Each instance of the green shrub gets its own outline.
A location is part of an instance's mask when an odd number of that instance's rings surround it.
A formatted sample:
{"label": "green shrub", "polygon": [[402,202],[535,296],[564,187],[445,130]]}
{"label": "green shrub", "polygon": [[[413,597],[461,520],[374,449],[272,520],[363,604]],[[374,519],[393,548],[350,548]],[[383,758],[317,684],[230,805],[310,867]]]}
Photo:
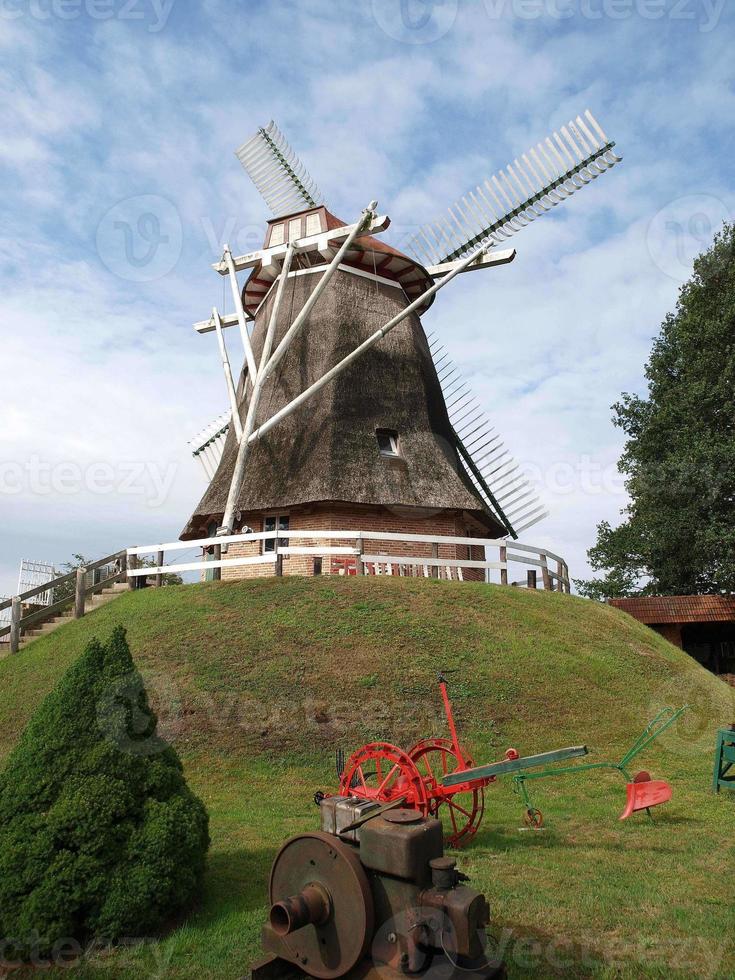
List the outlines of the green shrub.
{"label": "green shrub", "polygon": [[135,668],[122,626],[116,628],[106,646],[94,639],[34,714],[0,777],[0,937],[5,937],[5,953],[25,957],[49,952],[66,938],[83,944],[94,938],[109,941],[154,934],[192,904],[200,888],[209,840],[207,810],[188,788],[177,753],[156,734],[157,720],[150,708],[141,676]]}

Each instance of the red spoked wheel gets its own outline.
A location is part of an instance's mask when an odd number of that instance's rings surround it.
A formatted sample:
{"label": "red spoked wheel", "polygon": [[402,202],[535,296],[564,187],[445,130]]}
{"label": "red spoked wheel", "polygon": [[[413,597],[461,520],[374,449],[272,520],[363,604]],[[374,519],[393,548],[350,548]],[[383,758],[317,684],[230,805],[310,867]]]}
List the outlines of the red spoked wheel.
{"label": "red spoked wheel", "polygon": [[[441,778],[460,769],[460,761],[449,738],[430,738],[420,740],[410,749],[408,754],[422,777],[429,802],[429,814],[441,820],[444,826],[445,842],[448,847],[458,848],[464,846],[475,834],[480,825],[484,812],[484,785],[477,781],[459,789],[441,787]],[[473,767],[472,760],[465,755],[464,768]]]}
{"label": "red spoked wheel", "polygon": [[348,759],[340,781],[339,795],[344,796],[355,796],[376,801],[381,804],[389,803],[403,797],[405,807],[419,810],[425,816],[429,815],[430,809],[424,782],[415,764],[407,753],[390,743],[369,743],[358,750]]}

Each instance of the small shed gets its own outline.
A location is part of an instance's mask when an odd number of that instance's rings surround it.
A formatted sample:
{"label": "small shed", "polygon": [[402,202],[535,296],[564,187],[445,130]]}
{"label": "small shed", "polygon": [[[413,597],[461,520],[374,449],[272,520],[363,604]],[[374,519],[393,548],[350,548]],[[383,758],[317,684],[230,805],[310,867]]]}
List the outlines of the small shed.
{"label": "small shed", "polygon": [[638,620],[654,629],[672,643],[684,650],[714,673],[735,675],[735,595],[687,595],[683,596],[644,596],[609,600],[610,604],[625,611]]}

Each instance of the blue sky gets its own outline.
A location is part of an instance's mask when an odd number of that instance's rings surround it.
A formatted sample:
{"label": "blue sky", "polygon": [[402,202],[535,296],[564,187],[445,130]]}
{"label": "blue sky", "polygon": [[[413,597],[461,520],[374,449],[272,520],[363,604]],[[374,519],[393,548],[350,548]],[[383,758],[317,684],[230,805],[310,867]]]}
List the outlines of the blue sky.
{"label": "blue sky", "polygon": [[222,282],[210,268],[226,240],[237,251],[259,246],[267,211],[232,152],[257,126],[275,118],[319,184],[332,210],[349,221],[374,197],[393,219],[390,241],[434,215],[468,188],[582,110],[591,107],[626,158],[622,165],[514,239],[519,254],[513,265],[463,277],[441,294],[425,320],[464,370],[509,446],[537,480],[552,516],[525,536],[566,556],[579,576],[599,519],[614,519],[626,500],[614,467],[622,444],[608,408],[622,390],[641,390],[649,345],[700,249],[735,208],[732,180],[735,59],[735,10],[726,0],[385,0],[246,3],[223,0],[0,0],[0,84],[2,212],[0,231],[0,595],[13,593],[20,557],[63,561],[77,550],[94,558],[122,546],[176,537],[204,488],[204,477],[188,453],[186,441],[227,405],[214,339],[196,336],[190,325],[223,303]]}

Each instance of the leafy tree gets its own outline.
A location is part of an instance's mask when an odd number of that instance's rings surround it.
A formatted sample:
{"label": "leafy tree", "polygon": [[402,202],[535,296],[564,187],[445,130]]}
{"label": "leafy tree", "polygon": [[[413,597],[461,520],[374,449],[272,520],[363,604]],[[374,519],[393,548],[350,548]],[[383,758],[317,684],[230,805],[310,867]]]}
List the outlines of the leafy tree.
{"label": "leafy tree", "polygon": [[5,958],[10,943],[14,958],[49,953],[65,940],[83,944],[93,938],[106,941],[152,934],[193,903],[200,889],[209,840],[207,810],[187,787],[178,754],[156,734],[157,719],[150,709],[141,676],[135,669],[122,626],[116,628],[105,646],[94,639],[34,714],[0,777],[0,936],[6,937]]}
{"label": "leafy tree", "polygon": [[[64,599],[70,599],[74,597],[76,589],[76,581],[72,579],[54,587],[53,592],[53,602],[59,602]],[[81,567],[85,567],[92,563],[93,559],[89,559],[79,553],[75,553],[70,561],[63,563],[57,574],[61,575],[72,572]],[[163,586],[183,584],[183,577],[176,573],[164,573],[162,581]],[[157,563],[154,558],[139,558],[139,567],[155,567]]]}
{"label": "leafy tree", "polygon": [[[76,571],[76,569],[87,565],[91,560],[79,553],[75,553],[70,561],[63,563],[60,570],[57,570],[56,575],[62,575]],[[63,599],[69,598],[75,596],[76,584],[73,578],[67,582],[61,584],[54,587],[53,594],[53,602],[59,602]]]}
{"label": "leafy tree", "polygon": [[614,422],[628,437],[618,468],[625,474],[630,500],[623,523],[614,529],[605,521],[598,526],[598,540],[588,554],[593,570],[604,573],[602,578],[576,582],[579,592],[594,598],[636,594],[701,594],[735,590],[735,226],[725,225],[708,251],[695,260],[693,277],[682,287],[675,311],[667,316],[655,342],[645,371],[649,389],[645,398],[626,393],[614,407]]}

